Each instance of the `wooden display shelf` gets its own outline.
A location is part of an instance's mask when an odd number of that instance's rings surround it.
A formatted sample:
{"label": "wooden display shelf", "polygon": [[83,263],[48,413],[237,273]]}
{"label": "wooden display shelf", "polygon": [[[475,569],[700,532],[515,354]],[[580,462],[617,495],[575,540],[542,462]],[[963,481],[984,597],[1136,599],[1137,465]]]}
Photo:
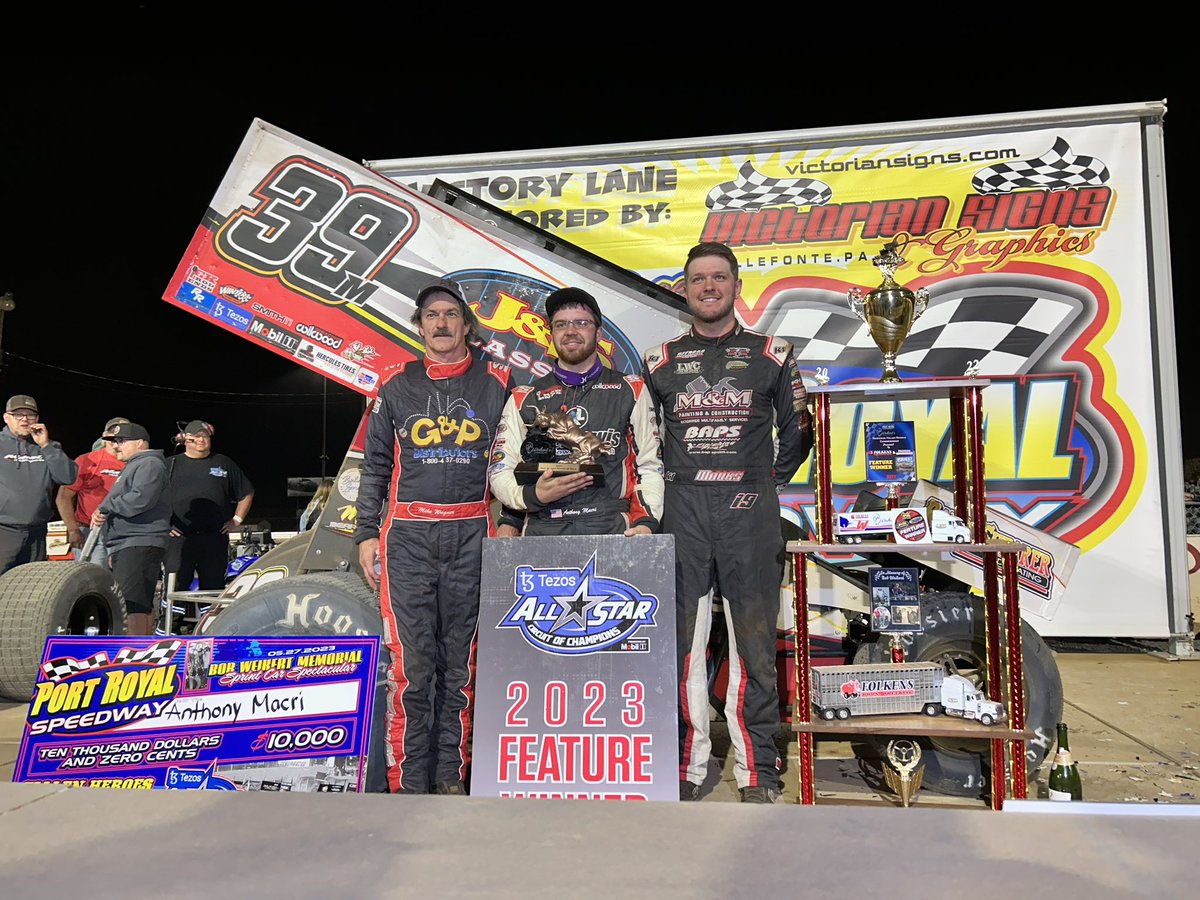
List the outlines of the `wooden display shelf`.
{"label": "wooden display shelf", "polygon": [[934,717],[915,713],[865,716],[828,720],[818,718],[808,722],[798,722],[798,716],[793,717],[792,731],[826,735],[839,740],[842,736],[871,734],[880,735],[976,738],[986,740],[1026,740],[1037,736],[1028,730],[1012,730],[1001,725],[985,726],[975,721],[942,715]]}
{"label": "wooden display shelf", "polygon": [[998,540],[981,543],[955,543],[951,542],[905,543],[877,540],[872,540],[859,543],[847,543],[837,542],[830,544],[807,541],[791,541],[786,544],[787,553],[811,553],[866,556],[874,554],[898,552],[907,554],[950,553],[970,552],[975,553],[999,553],[1013,551],[1015,545],[1011,542]]}
{"label": "wooden display shelf", "polygon": [[898,382],[860,382],[832,385],[828,384],[808,386],[809,395],[822,394],[828,396],[833,402],[844,403],[919,400],[938,400],[945,399],[966,400],[974,393],[992,384],[989,378],[960,378],[950,379],[905,380]]}
{"label": "wooden display shelf", "polygon": [[[813,523],[816,540],[787,542],[786,548],[793,558],[795,637],[795,697],[802,698],[794,710],[792,729],[797,733],[799,803],[814,804],[814,735],[847,738],[858,735],[887,735],[977,739],[987,743],[993,775],[989,801],[991,809],[1001,810],[1010,785],[1014,799],[1025,799],[1027,775],[1023,743],[1034,736],[1025,727],[1020,622],[1017,562],[1020,545],[987,539],[982,394],[989,381],[969,378],[887,383],[856,383],[810,387],[815,440],[812,476],[815,481]],[[846,557],[902,554],[917,557],[960,553],[978,555],[982,561],[986,683],[1009,716],[1003,725],[985,726],[970,720],[922,715],[872,715],[843,720],[815,719],[808,704],[811,681],[808,624],[808,581],[805,557],[811,554]],[[968,524],[973,543],[908,543],[874,540],[848,544],[834,541],[831,409],[832,404],[948,399],[954,508]]]}

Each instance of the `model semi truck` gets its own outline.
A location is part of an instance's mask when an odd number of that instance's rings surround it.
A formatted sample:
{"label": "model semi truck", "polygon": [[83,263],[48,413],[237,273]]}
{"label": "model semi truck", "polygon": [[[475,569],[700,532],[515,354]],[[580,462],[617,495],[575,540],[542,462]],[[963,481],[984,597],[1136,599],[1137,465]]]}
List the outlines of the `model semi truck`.
{"label": "model semi truck", "polygon": [[1002,704],[990,700],[968,679],[958,674],[947,674],[942,665],[929,662],[913,662],[872,665],[811,666],[811,692],[814,711],[824,720],[845,719],[860,715],[923,713],[930,716],[942,714],[975,720],[990,726],[1006,717]]}
{"label": "model semi truck", "polygon": [[954,542],[965,543],[970,541],[970,532],[964,521],[960,517],[942,509],[925,510],[917,508],[907,507],[892,509],[841,512],[837,514],[834,530],[836,540],[841,543],[859,543],[865,540],[885,540],[894,536],[897,543]]}

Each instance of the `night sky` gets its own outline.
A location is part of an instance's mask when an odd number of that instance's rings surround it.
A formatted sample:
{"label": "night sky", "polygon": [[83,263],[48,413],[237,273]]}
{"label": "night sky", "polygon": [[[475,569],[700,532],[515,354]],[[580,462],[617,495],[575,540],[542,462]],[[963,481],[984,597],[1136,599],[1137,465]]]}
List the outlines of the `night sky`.
{"label": "night sky", "polygon": [[[974,70],[969,80],[931,73],[900,91],[864,90],[838,71],[804,86],[784,55],[773,73],[717,50],[700,69],[639,65],[620,75],[620,56],[580,77],[567,65],[557,81],[497,57],[424,50],[417,59],[397,51],[397,62],[369,78],[357,65],[270,56],[261,65],[248,65],[262,47],[249,37],[231,42],[227,68],[199,56],[189,72],[187,53],[107,48],[103,57],[40,58],[35,79],[12,57],[3,86],[7,133],[0,142],[7,235],[0,266],[0,292],[11,292],[17,307],[3,318],[0,394],[29,393],[37,398],[52,436],[73,456],[89,450],[107,418],[122,414],[148,427],[153,445],[172,452],[177,425],[198,417],[216,425],[215,448],[235,458],[257,486],[250,522],[268,519],[276,530],[291,530],[305,501],[285,497],[286,477],[335,474],[363,409],[362,396],[162,301],[161,294],[255,116],[340,155],[359,160],[794,130],[919,119],[1167,100],[1166,135],[1168,171],[1175,194],[1183,189],[1196,117],[1190,89],[1147,50],[1147,65],[1099,63],[1085,75],[1041,69],[1041,78],[1000,74],[989,88]],[[1181,331],[1185,281],[1182,201],[1173,201],[1176,331]],[[1193,416],[1183,435],[1184,457],[1200,455],[1200,439]]]}

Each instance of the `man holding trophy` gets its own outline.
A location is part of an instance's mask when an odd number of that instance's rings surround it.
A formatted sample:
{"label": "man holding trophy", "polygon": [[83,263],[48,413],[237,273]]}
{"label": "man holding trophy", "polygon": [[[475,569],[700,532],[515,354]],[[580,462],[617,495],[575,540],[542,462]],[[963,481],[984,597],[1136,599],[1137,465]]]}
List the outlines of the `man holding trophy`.
{"label": "man holding trophy", "polygon": [[546,300],[546,314],[557,359],[553,371],[526,386],[515,388],[503,411],[490,466],[491,491],[507,509],[525,513],[523,529],[505,513],[497,529],[497,537],[526,536],[623,534],[627,536],[658,533],[664,490],[657,421],[642,377],[625,375],[604,366],[597,351],[602,319],[597,301],[583,289],[568,287],[553,292]]}

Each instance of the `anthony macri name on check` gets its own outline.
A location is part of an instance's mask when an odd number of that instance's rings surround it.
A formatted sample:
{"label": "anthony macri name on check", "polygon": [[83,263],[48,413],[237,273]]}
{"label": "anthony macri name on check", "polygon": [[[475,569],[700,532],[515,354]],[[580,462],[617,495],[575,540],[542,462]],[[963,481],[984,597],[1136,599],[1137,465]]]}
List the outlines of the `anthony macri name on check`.
{"label": "anthony macri name on check", "polygon": [[[243,699],[212,702],[218,698],[198,698],[189,704],[176,700],[160,713],[162,719],[176,719],[190,724],[200,722],[219,722],[236,723],[241,718],[244,706]],[[251,717],[264,714],[296,714],[304,712],[304,697],[301,691],[294,694],[282,694],[278,692],[262,692],[251,695],[249,713]]]}

